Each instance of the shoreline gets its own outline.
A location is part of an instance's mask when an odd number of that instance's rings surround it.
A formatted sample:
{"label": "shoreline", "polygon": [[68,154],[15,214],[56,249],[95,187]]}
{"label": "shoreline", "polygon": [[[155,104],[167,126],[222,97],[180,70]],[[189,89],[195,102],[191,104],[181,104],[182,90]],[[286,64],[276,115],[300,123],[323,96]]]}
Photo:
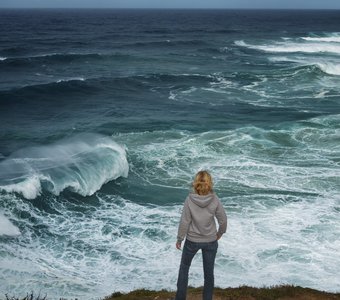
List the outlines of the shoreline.
{"label": "shoreline", "polygon": [[[214,288],[214,300],[294,300],[340,300],[340,292],[334,293],[308,288],[304,288],[299,286],[282,285],[278,286],[266,287],[258,288],[246,286],[241,286],[237,288]],[[174,299],[175,295],[174,291],[161,290],[159,291],[141,289],[125,293],[116,292],[111,295],[104,298],[103,300],[169,300]],[[190,288],[189,286],[188,291],[187,300],[202,300],[202,287],[198,288]]]}

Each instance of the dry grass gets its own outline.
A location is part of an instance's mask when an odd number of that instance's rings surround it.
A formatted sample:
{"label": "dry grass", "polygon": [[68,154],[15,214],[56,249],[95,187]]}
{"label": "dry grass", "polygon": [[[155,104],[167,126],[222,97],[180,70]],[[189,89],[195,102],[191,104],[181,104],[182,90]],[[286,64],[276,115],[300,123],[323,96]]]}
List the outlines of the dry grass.
{"label": "dry grass", "polygon": [[[214,294],[214,300],[289,300],[340,300],[340,294],[328,293],[306,288],[290,286],[279,286],[268,288],[255,288],[244,286],[237,288],[232,288],[222,289],[216,288]],[[105,298],[105,300],[167,300],[174,299],[175,292],[160,291],[136,290],[127,294],[117,293]],[[187,300],[202,300],[202,288],[190,288],[188,292]]]}
{"label": "dry grass", "polygon": [[[293,286],[276,286],[268,288],[256,288],[245,286],[235,288],[228,288],[224,289],[216,288],[214,291],[214,300],[340,300],[340,293],[329,293],[311,289]],[[126,294],[117,292],[103,299],[104,300],[169,300],[174,299],[175,293],[164,290],[158,291],[140,290],[136,290]],[[9,297],[7,294],[5,300],[49,300],[48,296],[34,295],[34,293],[30,293],[25,297],[21,298],[15,297]],[[202,300],[202,288],[189,288],[188,293],[187,300]],[[67,299],[59,299],[63,300]]]}

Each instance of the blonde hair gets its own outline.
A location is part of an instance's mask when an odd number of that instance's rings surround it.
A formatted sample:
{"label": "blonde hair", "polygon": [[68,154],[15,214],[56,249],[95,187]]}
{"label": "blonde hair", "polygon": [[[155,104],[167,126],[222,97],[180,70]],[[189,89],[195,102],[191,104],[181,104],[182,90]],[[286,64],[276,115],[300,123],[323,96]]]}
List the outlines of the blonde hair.
{"label": "blonde hair", "polygon": [[192,185],[195,193],[196,193],[199,195],[206,195],[212,192],[213,190],[212,191],[213,184],[211,175],[206,171],[199,171],[196,175],[195,177]]}

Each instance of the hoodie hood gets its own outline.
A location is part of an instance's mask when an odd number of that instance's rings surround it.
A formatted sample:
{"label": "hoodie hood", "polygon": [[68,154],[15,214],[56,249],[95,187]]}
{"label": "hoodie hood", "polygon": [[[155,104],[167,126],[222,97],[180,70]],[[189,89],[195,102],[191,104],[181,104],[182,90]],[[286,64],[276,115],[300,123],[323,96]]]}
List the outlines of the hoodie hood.
{"label": "hoodie hood", "polygon": [[200,207],[203,208],[209,205],[214,199],[214,194],[212,193],[205,195],[192,194],[194,193],[190,194],[189,195],[189,199],[194,203]]}

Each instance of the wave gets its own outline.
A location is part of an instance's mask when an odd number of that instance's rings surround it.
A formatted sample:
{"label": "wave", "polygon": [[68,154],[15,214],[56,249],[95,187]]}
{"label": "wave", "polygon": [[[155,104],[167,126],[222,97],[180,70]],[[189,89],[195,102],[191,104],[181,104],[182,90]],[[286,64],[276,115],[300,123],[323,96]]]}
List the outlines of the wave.
{"label": "wave", "polygon": [[1,66],[5,67],[16,67],[35,66],[38,64],[50,64],[71,63],[78,62],[101,61],[105,61],[109,60],[116,59],[122,60],[131,58],[131,55],[126,54],[118,52],[114,53],[106,53],[108,54],[100,53],[53,53],[33,55],[23,56],[4,57],[0,57]]}
{"label": "wave", "polygon": [[[119,195],[111,195],[104,190],[94,195],[96,207],[89,209],[85,202],[72,203],[72,209],[68,209],[63,202],[53,198],[51,205],[55,213],[36,207],[16,196],[6,202],[16,209],[17,219],[13,219],[22,231],[20,256],[9,256],[9,261],[2,269],[8,276],[4,290],[13,288],[7,283],[19,278],[22,283],[17,289],[25,292],[28,287],[36,289],[42,284],[49,283],[46,293],[72,298],[76,296],[86,299],[102,296],[113,290],[129,291],[132,281],[135,288],[160,288],[169,289],[176,278],[175,266],[178,262],[178,254],[175,249],[169,249],[169,243],[176,234],[182,199],[189,190],[193,174],[201,168],[208,169],[214,174],[216,189],[235,226],[221,242],[221,251],[216,263],[216,277],[219,285],[231,284],[236,286],[244,283],[256,285],[270,285],[280,282],[314,285],[322,289],[333,290],[338,288],[336,264],[332,258],[337,257],[338,194],[339,163],[332,162],[338,159],[339,114],[292,124],[285,123],[275,129],[263,129],[254,127],[198,132],[168,130],[120,133],[115,136],[115,141],[127,143],[134,170],[127,186],[122,186]],[[203,281],[200,266],[193,266],[193,285],[199,285]],[[227,267],[233,275],[227,284],[223,279]],[[13,243],[5,248],[8,253],[15,253],[17,245]],[[284,270],[269,278],[267,273],[280,268]],[[22,264],[26,266],[24,270],[11,267]],[[68,241],[64,247],[54,247],[64,241]],[[42,272],[36,273],[34,267],[38,264]],[[135,191],[139,191],[139,200],[136,204]],[[310,275],[305,272],[306,268],[311,269]],[[102,273],[103,267],[110,271]],[[35,209],[28,213],[26,208]],[[319,277],[328,279],[320,282]],[[20,217],[26,213],[27,218]]]}
{"label": "wave", "polygon": [[[242,193],[248,189],[248,193],[257,193],[259,189],[281,192],[326,194],[335,184],[338,172],[336,167],[339,163],[336,159],[339,153],[338,138],[339,132],[338,127],[339,115],[316,118],[289,126],[283,125],[285,129],[275,130],[267,130],[256,127],[245,127],[233,130],[212,131],[199,133],[180,131],[164,132],[147,132],[122,134],[117,140],[122,139],[131,149],[130,153],[132,160],[138,161],[141,177],[145,177],[147,181],[169,186],[177,186],[178,182],[192,176],[199,167],[211,170],[215,175],[219,186]],[[314,179],[306,182],[306,174]],[[145,140],[154,142],[145,144]],[[164,135],[172,138],[164,139]],[[321,121],[326,126],[320,126]],[[238,149],[242,149],[241,154]]]}
{"label": "wave", "polygon": [[340,64],[335,64],[327,62],[318,62],[314,64],[322,71],[327,74],[332,75],[340,75]]}
{"label": "wave", "polygon": [[75,78],[64,79],[60,79],[55,82],[57,83],[63,82],[74,81],[83,81],[87,80],[83,77],[73,77]]}
{"label": "wave", "polygon": [[[340,41],[340,36],[329,36],[327,37],[302,37],[302,39],[311,42],[303,43],[305,42],[300,43],[292,42],[289,40],[285,40],[285,42],[280,42],[270,45],[254,45],[244,42],[243,40],[235,41],[235,44],[239,46],[268,52],[279,53],[305,53],[309,54],[318,53],[331,53],[340,54],[340,45],[329,42]],[[340,75],[340,65],[338,60],[334,57],[327,58],[318,56],[316,57],[304,57],[301,54],[289,57],[272,57],[268,59],[275,62],[294,62],[304,66],[313,66],[325,73],[331,75]]]}
{"label": "wave", "polygon": [[323,72],[329,75],[340,75],[340,63],[339,63],[335,61],[330,61],[315,59],[308,59],[308,60],[301,58],[278,57],[273,57],[275,58],[270,58],[271,61],[276,62],[292,62],[297,63],[303,66],[314,66],[316,67]]}
{"label": "wave", "polygon": [[130,44],[123,45],[121,46],[122,48],[131,47],[145,48],[150,47],[154,48],[155,47],[167,47],[194,46],[205,46],[209,45],[205,42],[201,40],[172,40],[166,39],[163,41],[157,41],[141,42],[137,42]]}
{"label": "wave", "polygon": [[0,236],[2,235],[11,236],[15,236],[20,235],[20,230],[8,220],[5,216],[0,213]]}
{"label": "wave", "polygon": [[27,199],[33,199],[40,195],[44,189],[56,195],[67,189],[84,196],[91,195],[100,189],[102,185],[119,177],[127,177],[129,168],[126,156],[126,152],[124,148],[116,143],[109,137],[103,136],[96,134],[81,134],[72,138],[63,140],[51,145],[28,148],[23,149],[16,152],[0,163],[0,190],[11,193],[14,192],[22,194]]}
{"label": "wave", "polygon": [[22,55],[29,52],[31,50],[27,47],[19,46],[12,46],[14,47],[9,47],[1,49],[0,51],[0,55],[10,56],[15,55]]}
{"label": "wave", "polygon": [[145,85],[148,82],[152,83],[157,80],[157,86],[163,83],[167,84],[171,83],[182,84],[183,80],[188,81],[205,81],[211,77],[211,75],[192,73],[167,74],[165,73],[153,73],[155,74],[138,75],[119,77],[103,77],[91,78],[79,77],[63,78],[47,83],[26,85],[22,87],[17,87],[7,90],[0,90],[0,97],[9,101],[13,101],[13,96],[24,95],[29,94],[32,99],[32,94],[36,93],[40,95],[42,92],[51,95],[79,92],[82,94],[95,90],[102,89],[108,87],[112,89],[116,88],[121,89],[122,86],[128,86],[133,89],[139,90],[141,85]]}
{"label": "wave", "polygon": [[[60,78],[50,82],[44,83],[35,84],[31,84],[19,87],[13,87],[9,89],[4,90],[0,90],[0,98],[2,98],[2,104],[8,101],[7,103],[12,103],[14,98],[21,96],[28,98],[27,102],[32,101],[35,95],[39,96],[42,92],[51,97],[55,97],[58,95],[63,95],[63,96],[67,93],[79,93],[83,94],[98,88],[97,79],[93,78],[88,79],[83,77],[73,77],[71,78]],[[34,100],[37,101],[38,97]]]}
{"label": "wave", "polygon": [[321,37],[302,37],[303,40],[315,42],[332,42],[339,43],[340,41],[340,36],[338,35],[333,35],[335,36]]}
{"label": "wave", "polygon": [[155,74],[142,76],[143,78],[148,79],[152,81],[155,80],[158,82],[167,84],[171,83],[172,84],[181,84],[185,81],[189,86],[190,82],[195,82],[200,83],[210,81],[213,76],[209,74],[189,73],[168,73],[170,74],[162,73],[157,73]]}
{"label": "wave", "polygon": [[279,42],[275,44],[269,45],[255,45],[249,44],[241,40],[239,41],[234,41],[235,45],[252,49],[259,50],[266,52],[278,53],[282,52],[283,53],[294,53],[298,52],[307,53],[331,53],[340,54],[340,45],[319,43],[283,43]]}

